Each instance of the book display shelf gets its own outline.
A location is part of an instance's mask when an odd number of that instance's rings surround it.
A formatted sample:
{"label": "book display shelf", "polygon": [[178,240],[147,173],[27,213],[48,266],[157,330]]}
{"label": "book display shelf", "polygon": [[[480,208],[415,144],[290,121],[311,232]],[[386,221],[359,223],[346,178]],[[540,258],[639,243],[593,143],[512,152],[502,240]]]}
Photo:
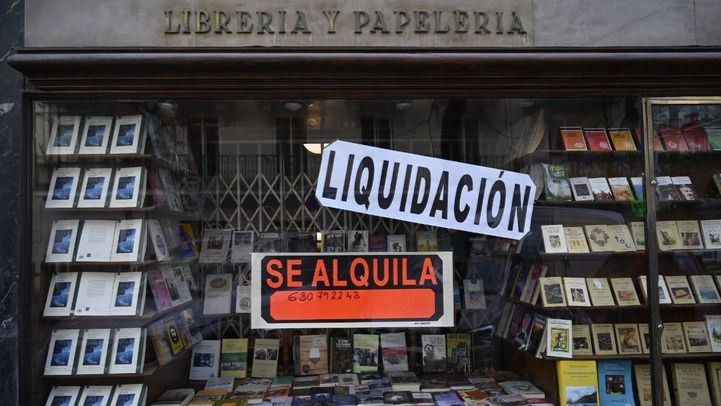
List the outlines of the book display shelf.
{"label": "book display shelf", "polygon": [[[582,98],[566,99],[414,100],[408,102],[332,100],[294,102],[242,100],[232,101],[34,102],[32,106],[32,224],[30,372],[37,384],[33,404],[63,404],[94,396],[101,402],[121,397],[129,405],[152,404],[168,391],[181,405],[258,404],[273,406],[405,404],[451,406],[463,404],[491,405],[651,404],[652,376],[673,406],[719,404],[721,396],[721,99]],[[358,155],[368,146],[414,155],[406,163],[433,166],[434,158],[447,160],[440,172],[457,163],[501,171],[497,177],[519,176],[535,185],[528,225],[521,238],[464,231],[408,220],[405,210],[458,219],[473,216],[493,227],[509,216],[500,204],[481,201],[486,183],[461,186],[408,170],[405,181],[387,168],[361,169],[354,181],[325,175],[335,140],[354,143]],[[374,179],[390,184],[369,198],[399,204],[391,217],[326,205],[334,181],[343,199],[361,204]],[[428,311],[420,284],[410,271],[419,257],[424,278],[441,281]],[[409,288],[387,303],[391,282]],[[305,257],[317,260],[311,268],[300,265]],[[662,328],[649,323],[656,311]],[[348,161],[348,171],[367,164]],[[364,263],[368,280],[357,279]]]}

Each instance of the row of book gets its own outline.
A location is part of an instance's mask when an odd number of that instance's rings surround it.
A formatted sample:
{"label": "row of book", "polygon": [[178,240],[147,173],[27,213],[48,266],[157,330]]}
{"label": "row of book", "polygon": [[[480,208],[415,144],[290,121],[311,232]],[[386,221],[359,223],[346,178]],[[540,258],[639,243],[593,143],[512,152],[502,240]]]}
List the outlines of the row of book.
{"label": "row of book", "polygon": [[666,127],[658,129],[653,133],[653,147],[654,151],[665,151],[680,152],[684,151],[701,152],[714,151],[721,150],[721,127],[688,127],[684,128]]}
{"label": "row of book", "polygon": [[131,208],[142,207],[145,197],[146,171],[144,167],[106,168],[89,168],[85,169],[78,167],[61,167],[54,170],[50,183],[45,208],[52,208]]}
{"label": "row of book", "polygon": [[562,127],[559,131],[566,151],[585,151],[589,150],[596,151],[637,151],[636,145],[630,130],[627,128],[592,128],[570,127]]}
{"label": "row of book", "polygon": [[50,136],[46,151],[47,155],[122,154],[143,154],[146,142],[146,132],[143,115],[133,115],[113,117],[109,116],[100,116],[60,115],[53,119]]}
{"label": "row of book", "polygon": [[[560,132],[565,151],[585,151],[589,150],[596,151],[637,151],[636,144],[630,130],[626,128],[597,128],[561,127]],[[701,152],[721,150],[721,127],[705,126],[707,127],[688,127],[684,128],[666,127],[655,129],[653,136],[653,151],[672,151],[676,152],[685,151]],[[636,129],[636,135],[640,138],[640,131]]]}
{"label": "row of book", "polygon": [[51,390],[46,402],[45,406],[60,406],[111,405],[134,406],[142,406],[146,405],[146,401],[148,388],[146,384],[119,384],[117,385],[100,385],[72,386],[54,386]]}
{"label": "row of book", "polygon": [[166,242],[159,222],[152,220],[135,219],[119,220],[76,220],[58,220],[53,223],[46,254],[46,263],[91,262],[138,262],[145,258],[147,241],[146,232],[151,234],[151,239],[154,250],[158,259],[165,259],[169,258],[168,246]]}
{"label": "row of book", "polygon": [[53,330],[50,339],[44,372],[45,376],[70,375],[134,374],[143,372],[145,356],[145,345],[146,331],[142,328],[123,328],[107,329],[59,329]]}

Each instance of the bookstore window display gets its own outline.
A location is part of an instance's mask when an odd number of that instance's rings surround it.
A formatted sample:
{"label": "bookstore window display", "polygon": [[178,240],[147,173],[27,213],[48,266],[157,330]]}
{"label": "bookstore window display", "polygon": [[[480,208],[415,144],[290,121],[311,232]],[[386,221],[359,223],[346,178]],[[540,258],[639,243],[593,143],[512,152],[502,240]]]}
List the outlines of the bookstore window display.
{"label": "bookstore window display", "polygon": [[[585,401],[650,404],[650,368],[644,183],[644,113],[641,99],[505,100],[320,101],[287,103],[283,101],[34,103],[33,295],[47,300],[32,303],[32,375],[43,384],[33,402],[122,399],[123,404],[141,404],[166,395],[205,405],[224,398],[256,403],[417,404],[510,404],[536,398],[563,405]],[[718,277],[712,271],[719,243],[714,233],[715,167],[717,105],[653,115],[654,141],[658,185],[659,300],[664,310],[664,334],[668,397],[680,400],[676,387],[709,379],[706,395],[719,401],[715,371],[717,352]],[[530,228],[519,241],[324,207],[316,197],[323,150],[337,140],[416,155],[415,164],[429,157],[530,175],[536,186]],[[262,329],[252,326],[254,253],[280,256],[301,253],[337,259],[389,254],[412,259],[414,254],[438,252],[453,255],[442,271],[451,274],[452,324],[444,327],[382,327],[352,326],[313,328],[301,322],[291,329]],[[479,184],[472,198],[457,197],[411,171],[395,197],[422,211],[459,216],[465,206],[481,208]],[[473,211],[488,221],[501,212],[500,204]],[[684,141],[701,149],[676,154],[670,151]],[[707,162],[706,175],[683,162],[697,162],[697,157]],[[670,254],[676,261],[666,272],[664,258]],[[349,281],[348,275],[332,275],[328,280]],[[332,303],[311,308],[320,313]]]}

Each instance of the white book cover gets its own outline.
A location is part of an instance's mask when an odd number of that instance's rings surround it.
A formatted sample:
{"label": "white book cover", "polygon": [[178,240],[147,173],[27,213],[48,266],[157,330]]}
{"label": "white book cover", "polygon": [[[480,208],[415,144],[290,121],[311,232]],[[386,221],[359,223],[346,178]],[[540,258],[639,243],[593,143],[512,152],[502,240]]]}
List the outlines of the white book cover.
{"label": "white book cover", "polygon": [[680,236],[681,249],[693,250],[698,249],[704,249],[703,240],[698,221],[694,220],[677,220],[676,222],[678,231]]}
{"label": "white book cover", "polygon": [[111,385],[85,385],[82,390],[82,394],[78,403],[79,406],[110,406],[111,399],[114,387]]}
{"label": "white book cover", "polygon": [[485,309],[486,307],[484,291],[483,280],[481,279],[467,279],[463,281],[464,289],[465,309]]}
{"label": "white book cover", "polygon": [[259,338],[255,340],[253,352],[252,373],[251,377],[272,378],[277,375],[277,367],[280,349],[280,339],[263,339]]}
{"label": "white book cover", "polygon": [[46,256],[46,262],[51,263],[68,262],[72,262],[75,251],[77,238],[79,231],[80,220],[56,220],[53,224],[50,234]]}
{"label": "white book cover", "polygon": [[192,297],[187,277],[184,272],[183,266],[172,266],[166,265],[160,267],[161,272],[168,290],[172,306],[175,307],[192,300]]}
{"label": "white book cover", "polygon": [[563,279],[566,297],[568,302],[568,306],[585,306],[590,307],[591,305],[585,278],[579,277],[564,277]]}
{"label": "white book cover", "polygon": [[147,221],[148,231],[150,239],[152,243],[154,252],[157,260],[160,261],[165,261],[170,259],[170,254],[169,249],[162,226],[158,220],[151,219]]}
{"label": "white book cover", "polygon": [[247,285],[238,285],[236,288],[236,300],[235,313],[251,313],[251,286]]}
{"label": "white book cover", "polygon": [[51,336],[46,361],[44,373],[46,376],[55,375],[72,375],[74,371],[78,344],[80,336],[80,329],[60,329],[58,330],[53,330]]}
{"label": "white book cover", "polygon": [[204,314],[226,314],[231,313],[232,291],[232,274],[210,274],[206,276],[204,304]]}
{"label": "white book cover", "polygon": [[63,167],[54,169],[49,188],[45,208],[72,208],[75,206],[77,191],[81,176],[81,168],[77,167]]}
{"label": "white book cover", "polygon": [[57,273],[52,276],[48,291],[44,312],[43,316],[70,316],[72,312],[77,288],[78,272],[65,272],[63,273]]}
{"label": "white book cover", "polygon": [[702,220],[700,222],[703,234],[704,242],[707,249],[721,249],[721,220]]}
{"label": "white book cover", "polygon": [[632,234],[637,251],[645,251],[645,226],[644,222],[631,222],[630,226]]}
{"label": "white book cover", "polygon": [[690,275],[690,280],[699,303],[721,303],[721,297],[711,275]]}
{"label": "white book cover", "polygon": [[591,186],[591,190],[596,200],[603,201],[612,201],[614,200],[612,192],[608,183],[607,179],[603,177],[599,177],[597,178],[589,178],[589,185]]}
{"label": "white book cover", "polygon": [[233,231],[232,245],[231,250],[231,263],[250,263],[251,255],[253,251],[254,239],[254,232],[250,231]]}
{"label": "white book cover", "polygon": [[130,316],[139,314],[139,305],[142,301],[140,295],[145,293],[144,285],[145,279],[145,272],[121,272],[116,274],[112,292],[113,292],[111,306],[109,310],[110,315],[119,316]]}
{"label": "white book cover", "polygon": [[107,206],[113,170],[112,168],[87,168],[84,173],[77,206],[79,208],[103,208]]}
{"label": "white book cover", "polygon": [[144,202],[146,189],[146,171],[144,167],[131,167],[127,168],[120,168],[115,171],[113,186],[109,207],[118,208],[131,208],[142,207]]}
{"label": "white book cover", "polygon": [[569,179],[571,186],[572,193],[575,201],[590,201],[594,200],[594,195],[592,194],[590,185],[587,177],[577,177]]}
{"label": "white book cover", "polygon": [[144,357],[144,345],[141,344],[144,339],[144,332],[142,328],[120,328],[113,331],[113,337],[111,357],[109,361],[108,374],[130,374],[142,372]]}
{"label": "white book cover", "polygon": [[692,290],[685,275],[667,275],[665,278],[672,300],[674,304],[695,304],[696,302],[693,295]]}
{"label": "white book cover", "polygon": [[380,335],[381,356],[383,364],[383,371],[387,372],[402,371],[409,371],[407,348],[406,343],[406,337],[404,332],[397,332],[395,333],[385,333]]}
{"label": "white book cover", "polygon": [[614,252],[629,252],[636,251],[636,248],[633,237],[627,225],[625,224],[617,224],[613,225],[607,225],[607,229],[611,238],[611,246]]}
{"label": "white book cover", "polygon": [[387,235],[387,252],[406,252],[406,236],[403,234],[395,234],[393,235]]}
{"label": "white book cover", "polygon": [[424,373],[447,372],[447,367],[446,363],[447,359],[446,352],[446,336],[443,334],[421,334],[421,345],[423,357],[422,359],[423,371]]}
{"label": "white book cover", "polygon": [[346,239],[348,252],[367,252],[369,244],[368,235],[368,230],[348,230]]}
{"label": "white book cover", "polygon": [[53,386],[47,399],[45,406],[73,406],[77,404],[81,389],[81,386]]}
{"label": "white book cover", "polygon": [[721,315],[705,315],[707,329],[709,336],[711,348],[713,352],[721,352]]}
{"label": "white book cover", "polygon": [[71,155],[75,154],[77,147],[77,142],[82,120],[82,116],[58,116],[53,122],[51,129],[51,133],[47,149],[47,155]]}
{"label": "white book cover", "polygon": [[81,135],[79,147],[79,155],[88,154],[100,155],[107,154],[109,142],[111,136],[113,117],[95,116],[85,118]]}
{"label": "white book cover", "polygon": [[76,261],[81,262],[109,262],[111,255],[113,238],[115,233],[116,221],[112,220],[84,220],[76,256]]}
{"label": "white book cover", "polygon": [[204,340],[194,346],[192,351],[190,372],[189,377],[190,380],[206,380],[218,376],[219,368],[221,341],[219,340]]}
{"label": "white book cover", "polygon": [[142,115],[117,117],[114,122],[113,133],[111,140],[110,154],[135,154],[143,152],[145,140]]}
{"label": "white book cover", "polygon": [[80,375],[91,374],[96,374],[100,375],[105,373],[106,369],[111,337],[111,329],[85,329],[83,331],[76,374]]}
{"label": "white book cover", "polygon": [[201,263],[225,263],[228,256],[228,252],[230,248],[233,230],[227,229],[214,229],[206,228],[204,232],[200,256],[198,262]]}
{"label": "white book cover", "polygon": [[110,262],[137,262],[143,259],[145,246],[144,229],[144,219],[130,219],[128,220],[121,220],[117,222],[113,239]]}
{"label": "white book cover", "polygon": [[541,227],[543,238],[545,253],[566,253],[568,250],[565,238],[565,234],[562,225],[542,225]]}
{"label": "white book cover", "polygon": [[78,288],[74,314],[77,316],[105,316],[109,315],[113,299],[113,289],[115,281],[115,273],[109,272],[83,272],[80,276],[80,280]]}
{"label": "white book cover", "polygon": [[[663,275],[658,275],[658,288],[659,304],[672,304],[671,297],[665,282]],[[648,284],[646,275],[639,275],[639,283],[641,287],[645,302],[648,303],[648,293],[647,288]]]}
{"label": "white book cover", "polygon": [[115,387],[113,397],[111,404],[115,406],[144,406],[146,403],[147,389],[144,384],[120,384]]}
{"label": "white book cover", "polygon": [[550,357],[567,358],[573,358],[573,326],[571,320],[555,319],[546,319],[546,355]]}

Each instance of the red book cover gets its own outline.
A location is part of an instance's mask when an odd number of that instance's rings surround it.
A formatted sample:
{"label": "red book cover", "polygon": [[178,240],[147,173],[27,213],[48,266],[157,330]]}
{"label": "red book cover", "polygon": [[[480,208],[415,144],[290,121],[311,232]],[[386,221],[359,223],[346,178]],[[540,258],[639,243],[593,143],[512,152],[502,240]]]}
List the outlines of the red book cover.
{"label": "red book cover", "polygon": [[612,149],[605,129],[584,129],[584,131],[590,150],[603,151],[612,151]]}
{"label": "red book cover", "polygon": [[680,128],[663,128],[660,135],[663,142],[667,151],[687,151],[689,150],[684,138],[683,134]]}
{"label": "red book cover", "polygon": [[581,128],[561,128],[560,132],[564,144],[565,150],[569,151],[578,150],[584,151],[587,150],[586,142],[585,142]]}
{"label": "red book cover", "polygon": [[689,150],[692,151],[705,152],[709,150],[709,144],[704,129],[701,127],[696,127],[694,128],[687,128],[683,130],[683,134]]}

